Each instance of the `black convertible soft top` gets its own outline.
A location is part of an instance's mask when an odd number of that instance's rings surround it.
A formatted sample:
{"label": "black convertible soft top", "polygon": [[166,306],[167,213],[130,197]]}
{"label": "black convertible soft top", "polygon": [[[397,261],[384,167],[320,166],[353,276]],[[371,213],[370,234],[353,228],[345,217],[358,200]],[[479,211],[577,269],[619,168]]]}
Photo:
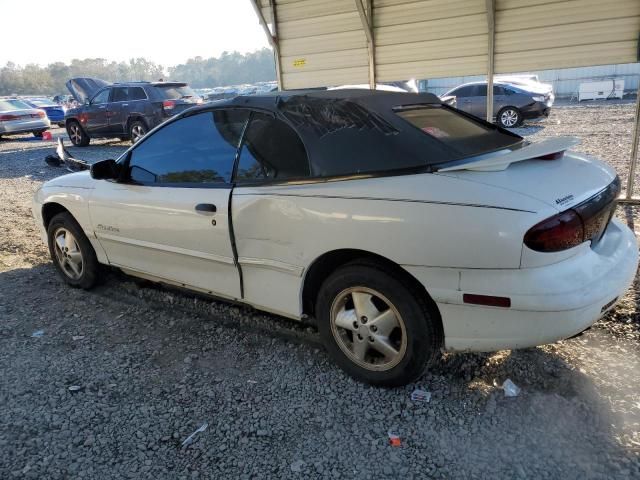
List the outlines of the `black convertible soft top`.
{"label": "black convertible soft top", "polygon": [[[497,150],[522,141],[521,137],[445,105],[437,96],[429,93],[409,93],[359,89],[340,89],[336,90],[301,90],[269,93],[264,95],[242,96],[215,102],[191,109],[182,115],[215,108],[251,108],[270,111],[294,127],[302,139],[308,155],[312,172],[317,176],[329,176],[381,171],[414,169],[433,170],[432,165],[454,161],[470,156]],[[413,124],[405,119],[399,112],[421,108],[445,110],[447,115],[481,128],[482,134],[468,137],[456,145],[437,135],[430,134],[434,130]],[[464,149],[455,147],[464,144]],[[442,125],[441,134],[446,130]]]}

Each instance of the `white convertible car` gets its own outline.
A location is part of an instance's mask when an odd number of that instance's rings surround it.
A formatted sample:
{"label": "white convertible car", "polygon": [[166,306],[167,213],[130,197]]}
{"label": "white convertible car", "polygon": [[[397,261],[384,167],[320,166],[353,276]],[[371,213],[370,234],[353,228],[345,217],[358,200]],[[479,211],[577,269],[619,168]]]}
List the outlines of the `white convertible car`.
{"label": "white convertible car", "polygon": [[330,356],[353,377],[376,385],[395,386],[415,380],[440,351],[487,351],[535,346],[581,333],[616,304],[636,275],[638,251],[634,233],[613,217],[620,183],[613,169],[599,161],[566,151],[575,140],[558,138],[531,145],[518,136],[444,105],[432,94],[339,90],[319,92],[294,92],[232,99],[191,109],[160,125],[116,160],[100,161],[84,171],[62,176],[44,184],[35,194],[33,212],[61,277],[72,286],[90,288],[100,279],[101,265],[109,265],[134,275],[246,304],[291,318],[315,317]]}

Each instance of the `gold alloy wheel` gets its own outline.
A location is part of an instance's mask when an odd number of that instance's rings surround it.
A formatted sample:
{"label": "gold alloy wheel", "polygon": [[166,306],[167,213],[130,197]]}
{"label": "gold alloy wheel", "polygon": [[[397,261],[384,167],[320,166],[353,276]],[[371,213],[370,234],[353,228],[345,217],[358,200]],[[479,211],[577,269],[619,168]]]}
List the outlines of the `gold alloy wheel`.
{"label": "gold alloy wheel", "polygon": [[59,265],[64,273],[73,280],[78,280],[82,276],[84,264],[82,253],[76,239],[70,231],[63,227],[61,227],[54,232],[54,252]]}
{"label": "gold alloy wheel", "polygon": [[407,344],[407,335],[404,321],[395,306],[382,294],[370,288],[358,286],[346,289],[339,293],[334,300],[331,307],[331,330],[335,340],[342,351],[350,360],[359,366],[368,370],[383,371],[391,369],[400,363],[406,354]]}

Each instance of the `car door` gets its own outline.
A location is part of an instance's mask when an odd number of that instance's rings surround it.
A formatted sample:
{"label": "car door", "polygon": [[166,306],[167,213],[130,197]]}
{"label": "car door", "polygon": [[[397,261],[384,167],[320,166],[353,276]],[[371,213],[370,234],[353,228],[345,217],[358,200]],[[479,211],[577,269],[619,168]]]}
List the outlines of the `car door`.
{"label": "car door", "polygon": [[495,117],[500,110],[507,105],[507,97],[505,88],[501,85],[494,85],[493,89],[494,93],[494,107],[493,112]]}
{"label": "car door", "polygon": [[291,207],[292,198],[287,193],[296,194],[310,175],[309,161],[304,144],[293,128],[273,115],[261,112],[253,112],[244,135],[235,176],[235,187],[232,200],[232,217],[238,262],[242,270],[245,301],[255,306],[284,315],[294,315],[299,305],[299,294],[304,262],[301,254],[307,246],[291,242],[302,223],[299,210]]}
{"label": "car door", "polygon": [[159,279],[233,299],[240,298],[240,279],[232,247],[228,214],[233,166],[241,133],[249,113],[241,110],[218,110],[195,113],[167,124],[132,148],[122,162],[124,174],[120,182],[98,181],[90,199],[89,210],[95,234],[101,243],[111,264]]}
{"label": "car door", "polygon": [[116,87],[112,87],[112,96],[108,106],[107,113],[109,126],[108,129],[110,134],[115,135],[120,134],[125,135],[125,127],[128,111],[129,103],[128,99],[129,91],[129,87],[119,86]]}
{"label": "car door", "polygon": [[472,87],[473,89],[469,98],[470,104],[470,108],[469,113],[479,118],[484,119],[486,118],[486,108],[487,84],[477,84]]}
{"label": "car door", "polygon": [[466,86],[462,86],[448,94],[456,97],[456,108],[463,111],[468,113],[472,113],[471,110],[472,105],[471,98],[473,91],[473,86],[469,85]]}
{"label": "car door", "polygon": [[95,95],[90,101],[85,111],[86,120],[83,124],[90,136],[99,136],[108,133],[108,108],[111,89],[110,87],[106,87]]}

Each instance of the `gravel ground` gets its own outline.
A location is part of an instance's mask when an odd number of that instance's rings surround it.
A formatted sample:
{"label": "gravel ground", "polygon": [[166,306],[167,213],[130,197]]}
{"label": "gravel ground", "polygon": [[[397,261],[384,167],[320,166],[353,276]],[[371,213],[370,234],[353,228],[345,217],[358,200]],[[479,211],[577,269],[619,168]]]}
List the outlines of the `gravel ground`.
{"label": "gravel ground", "polygon": [[[90,293],[67,288],[56,275],[29,214],[32,193],[40,183],[61,173],[42,163],[54,144],[23,136],[0,141],[0,279],[0,478],[72,479],[91,478],[309,478],[326,477],[399,478],[532,478],[599,479],[640,478],[640,323],[638,315],[640,284],[636,283],[617,308],[593,328],[577,338],[537,348],[496,353],[447,355],[415,384],[399,389],[378,389],[355,383],[329,362],[313,325],[303,324],[133,280],[117,272],[107,273],[104,284]],[[555,108],[549,120],[517,130],[534,138],[572,133],[583,138],[582,150],[600,156],[617,167],[623,179],[628,155],[633,106],[629,103]],[[117,156],[127,145],[119,142],[92,142],[92,147],[71,150],[81,158],[92,160]],[[518,398],[507,398],[494,384],[509,378],[523,389]],[[630,208],[617,212],[640,234],[638,210]],[[430,403],[413,403],[409,395],[417,387],[433,393]],[[209,427],[184,448],[180,444],[205,421]],[[389,431],[401,436],[400,447],[389,446]]]}

